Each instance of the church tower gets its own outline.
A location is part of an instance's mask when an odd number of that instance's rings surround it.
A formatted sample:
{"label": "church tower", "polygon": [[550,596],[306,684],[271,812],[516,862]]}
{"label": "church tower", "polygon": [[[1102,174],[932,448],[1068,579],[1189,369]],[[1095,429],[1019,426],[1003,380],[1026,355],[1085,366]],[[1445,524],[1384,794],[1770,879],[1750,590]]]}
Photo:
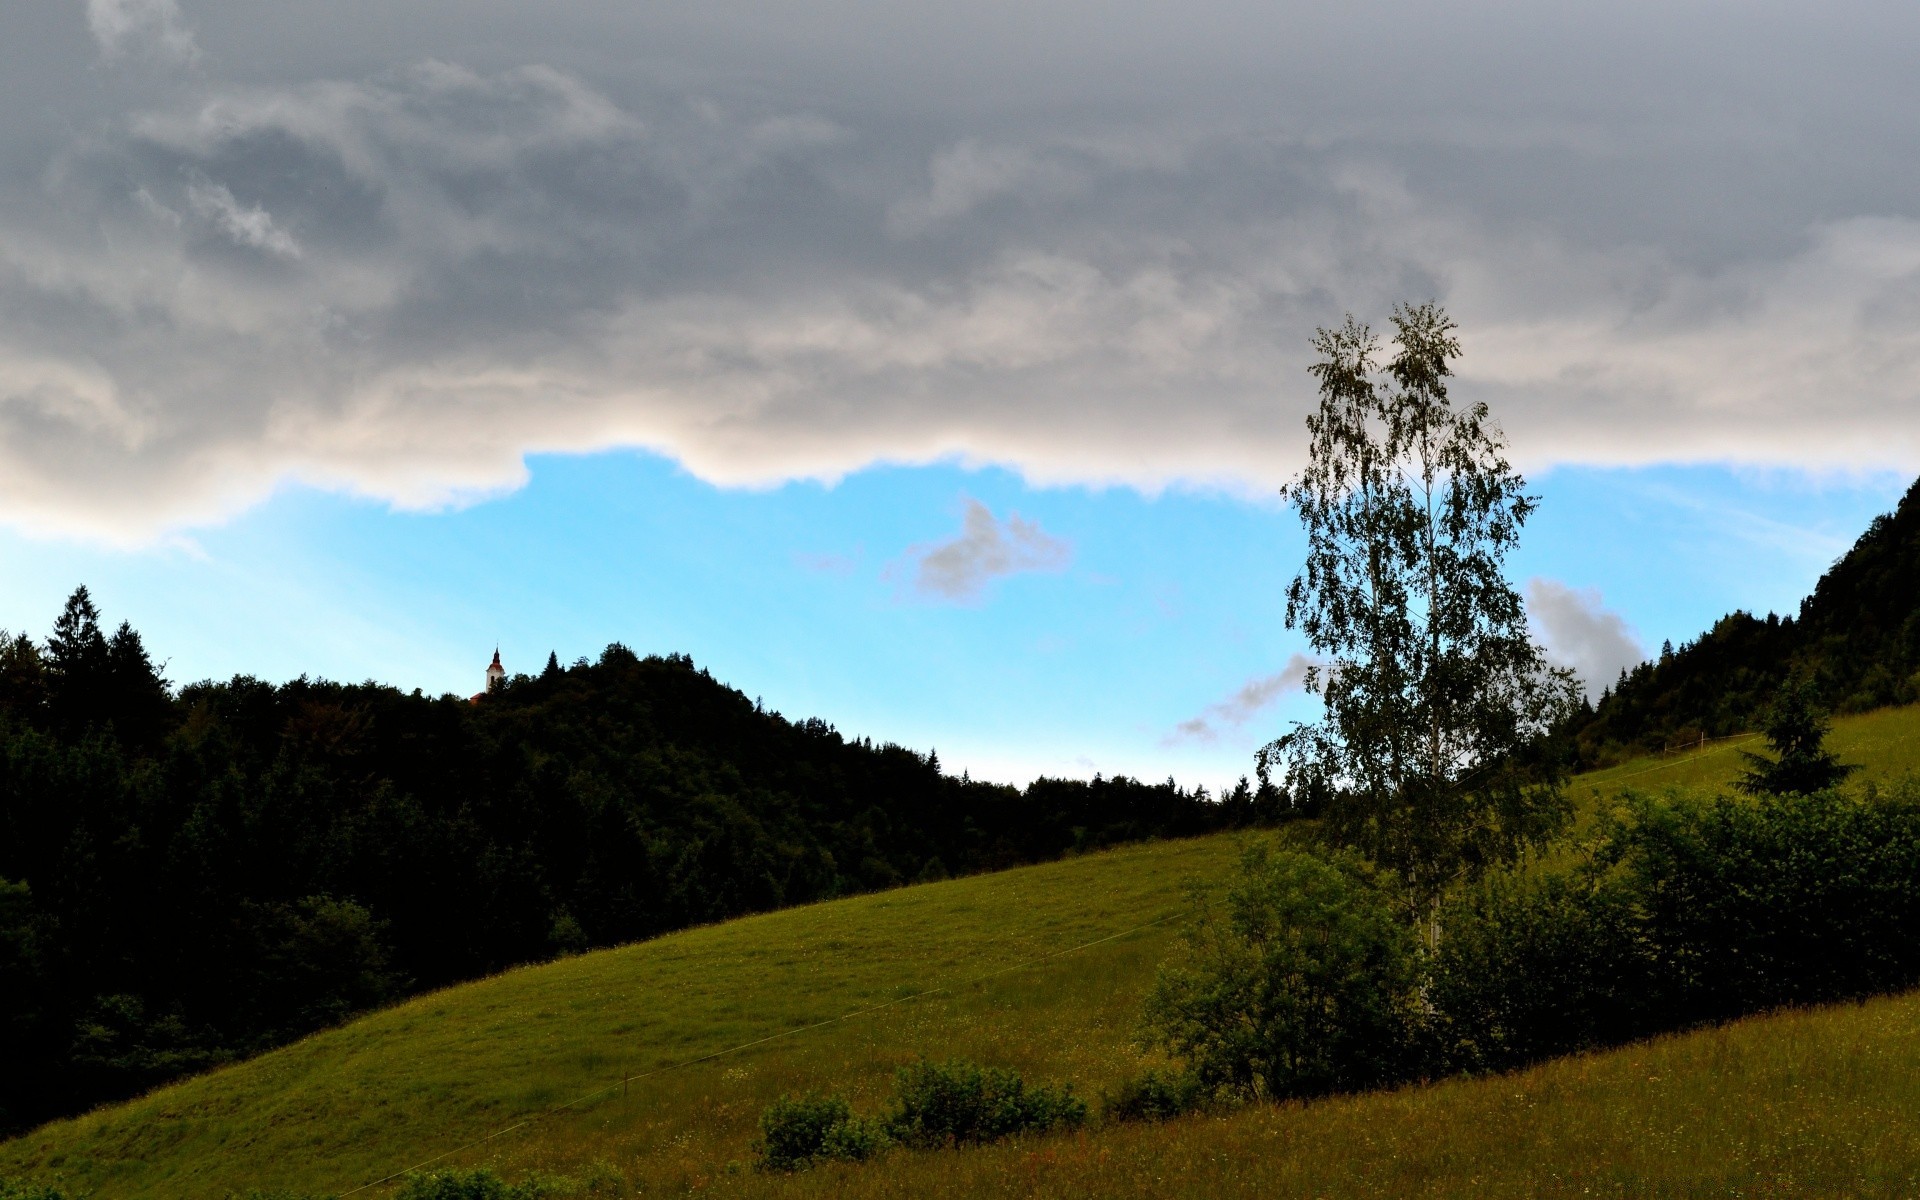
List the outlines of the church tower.
{"label": "church tower", "polygon": [[485,691],[490,692],[503,683],[506,677],[506,673],[501,663],[497,646],[486,672],[486,682]]}

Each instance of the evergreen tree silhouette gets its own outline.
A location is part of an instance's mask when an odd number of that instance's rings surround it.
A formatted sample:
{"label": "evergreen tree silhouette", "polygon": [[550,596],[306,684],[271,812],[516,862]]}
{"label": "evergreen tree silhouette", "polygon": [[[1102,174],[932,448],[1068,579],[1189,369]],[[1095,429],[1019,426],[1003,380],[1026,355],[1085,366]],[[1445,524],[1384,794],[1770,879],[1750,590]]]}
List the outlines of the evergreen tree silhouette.
{"label": "evergreen tree silhouette", "polygon": [[46,643],[49,715],[55,728],[74,736],[105,719],[100,709],[110,672],[108,643],[99,626],[99,612],[83,584],[70,595]]}
{"label": "evergreen tree silhouette", "polygon": [[1790,678],[1782,687],[1765,715],[1764,734],[1776,757],[1742,752],[1749,766],[1736,785],[1747,794],[1809,794],[1835,787],[1858,767],[1841,763],[1823,745],[1831,725],[1810,678]]}

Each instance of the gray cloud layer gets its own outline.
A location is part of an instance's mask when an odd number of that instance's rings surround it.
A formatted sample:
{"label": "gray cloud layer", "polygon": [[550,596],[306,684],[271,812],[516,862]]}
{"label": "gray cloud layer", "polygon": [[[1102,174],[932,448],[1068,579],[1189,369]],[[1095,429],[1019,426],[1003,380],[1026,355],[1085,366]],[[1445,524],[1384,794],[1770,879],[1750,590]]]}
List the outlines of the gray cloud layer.
{"label": "gray cloud layer", "polygon": [[791,10],[750,0],[660,10],[578,0],[543,7],[423,0],[268,9],[234,0],[80,0],[10,6],[0,25],[0,520],[133,539],[244,507],[287,478],[428,507],[517,485],[527,451],[649,446],[722,483],[833,477],[876,461],[998,461],[1040,480],[1269,487],[1296,465],[1311,327],[1412,297],[1438,296],[1462,319],[1468,353],[1461,389],[1494,402],[1524,463],[1711,460],[1920,466],[1920,77],[1906,60],[1920,14],[1893,4],[1747,13],[1716,4],[1496,5],[1202,5],[878,6],[845,0]]}
{"label": "gray cloud layer", "polygon": [[1616,681],[1620,671],[1646,660],[1645,648],[1621,615],[1606,608],[1598,588],[1576,589],[1553,579],[1537,577],[1528,582],[1526,599],[1528,614],[1552,663],[1571,668],[1584,684],[1590,698]]}
{"label": "gray cloud layer", "polygon": [[912,564],[912,589],[923,597],[962,602],[977,599],[991,581],[1016,573],[1064,569],[1071,557],[1071,545],[1012,512],[1003,523],[980,501],[968,499],[960,535],[929,546],[913,547],[906,556]]}

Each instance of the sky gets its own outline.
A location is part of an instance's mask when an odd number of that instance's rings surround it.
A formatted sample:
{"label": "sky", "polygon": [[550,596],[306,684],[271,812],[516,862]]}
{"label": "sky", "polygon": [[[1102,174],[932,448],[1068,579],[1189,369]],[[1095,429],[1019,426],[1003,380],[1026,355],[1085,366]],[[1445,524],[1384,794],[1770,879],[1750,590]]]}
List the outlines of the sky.
{"label": "sky", "polygon": [[1543,644],[1593,685],[1733,608],[1786,610],[1920,470],[1920,82],[1910,62],[1920,11],[1898,4],[1235,2],[812,3],[441,0],[12,0],[0,10],[0,626],[42,634],[76,582],[141,630],[174,679],[306,674],[467,693],[497,642],[511,670],[596,654],[608,643],[686,654],[774,709],[940,752],[944,764],[993,778],[1122,771],[1219,787],[1311,704],[1298,688],[1307,646],[1281,619],[1302,538],[1274,491],[1302,463],[1311,332],[1350,313],[1381,326],[1396,301],[1439,300],[1462,328],[1457,395],[1489,403],[1543,505],[1512,565]]}

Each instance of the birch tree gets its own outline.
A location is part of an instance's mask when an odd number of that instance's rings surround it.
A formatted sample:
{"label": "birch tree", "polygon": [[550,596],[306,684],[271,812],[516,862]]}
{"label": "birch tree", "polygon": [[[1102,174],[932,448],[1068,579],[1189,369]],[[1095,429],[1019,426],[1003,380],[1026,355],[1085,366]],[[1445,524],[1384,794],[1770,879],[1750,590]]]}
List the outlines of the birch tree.
{"label": "birch tree", "polygon": [[1556,831],[1568,815],[1563,776],[1543,749],[1545,736],[1578,702],[1572,673],[1550,668],[1528,630],[1523,603],[1503,571],[1537,502],[1505,457],[1505,440],[1484,403],[1455,404],[1446,385],[1461,351],[1452,320],[1434,303],[1394,309],[1392,357],[1383,364],[1376,335],[1352,318],[1315,336],[1319,406],[1308,419],[1309,463],[1282,491],[1307,532],[1307,561],[1287,591],[1286,625],[1302,630],[1322,661],[1305,679],[1325,708],[1320,721],[1298,724],[1259,753],[1262,778],[1277,770],[1297,797],[1318,798],[1330,833],[1400,875],[1430,944],[1438,944],[1440,901],[1453,883],[1515,858]]}

